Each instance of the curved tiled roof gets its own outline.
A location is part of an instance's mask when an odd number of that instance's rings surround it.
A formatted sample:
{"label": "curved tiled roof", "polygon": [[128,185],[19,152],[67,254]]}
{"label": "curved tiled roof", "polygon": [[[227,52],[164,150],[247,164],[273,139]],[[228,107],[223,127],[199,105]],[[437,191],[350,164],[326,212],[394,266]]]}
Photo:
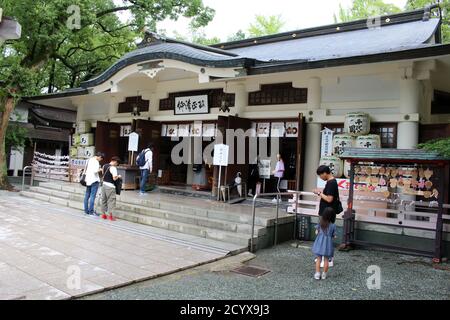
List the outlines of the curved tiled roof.
{"label": "curved tiled roof", "polygon": [[203,67],[228,68],[242,68],[247,67],[251,64],[253,59],[242,57],[229,53],[218,53],[221,51],[210,48],[210,51],[201,49],[200,46],[195,47],[182,43],[177,43],[161,42],[142,47],[128,53],[103,73],[97,77],[83,83],[81,87],[91,87],[102,83],[122,69],[130,65],[142,62],[161,59],[171,59],[180,61]]}
{"label": "curved tiled roof", "polygon": [[147,31],[144,39],[137,49],[125,55],[100,75],[83,83],[77,92],[64,92],[53,96],[83,94],[85,90],[104,83],[118,72],[130,65],[165,59],[176,60],[198,66],[216,68],[245,68],[248,75],[298,70],[364,63],[368,63],[434,56],[450,54],[450,45],[440,45],[440,18],[431,18],[433,6],[423,9],[380,17],[381,27],[368,29],[367,20],[361,20],[288,32],[267,36],[208,46],[204,46],[162,37]]}
{"label": "curved tiled roof", "polygon": [[367,28],[358,30],[343,32],[338,32],[316,36],[261,44],[250,46],[232,49],[230,51],[244,57],[265,61],[305,60],[314,61],[366,55],[404,50],[418,48],[430,45],[426,42],[435,34],[439,24],[439,19],[431,19],[427,21],[416,21],[399,24],[388,25],[371,29]]}

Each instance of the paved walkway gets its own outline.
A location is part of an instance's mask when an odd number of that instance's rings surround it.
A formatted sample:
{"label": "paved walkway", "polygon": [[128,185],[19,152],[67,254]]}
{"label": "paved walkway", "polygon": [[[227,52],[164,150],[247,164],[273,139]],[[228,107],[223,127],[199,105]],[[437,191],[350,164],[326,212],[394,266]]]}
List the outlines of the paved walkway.
{"label": "paved walkway", "polygon": [[181,241],[171,238],[164,239],[161,234],[146,232],[152,228],[144,228],[125,221],[112,222],[85,216],[81,211],[22,197],[18,194],[0,191],[0,299],[63,299],[82,296],[88,293],[93,293],[178,271],[221,258],[227,254],[224,250],[217,250],[191,242]]}
{"label": "paved walkway", "polygon": [[[243,264],[269,269],[271,272],[259,278],[255,278],[230,272],[234,268],[242,265],[236,262],[239,256],[235,256],[175,274],[90,296],[82,299],[105,299],[109,300],[120,299],[182,299],[254,300],[372,300],[450,300],[450,264],[442,264],[435,267],[431,264],[430,259],[379,251],[359,250],[347,252],[336,252],[336,264],[330,271],[327,280],[313,280],[314,266],[310,242],[303,243],[289,242],[276,247],[257,251],[256,258]],[[379,267],[380,275],[379,290],[370,278],[375,270],[373,266]],[[244,261],[248,260],[248,254],[242,254]],[[371,287],[367,286],[368,279]]]}

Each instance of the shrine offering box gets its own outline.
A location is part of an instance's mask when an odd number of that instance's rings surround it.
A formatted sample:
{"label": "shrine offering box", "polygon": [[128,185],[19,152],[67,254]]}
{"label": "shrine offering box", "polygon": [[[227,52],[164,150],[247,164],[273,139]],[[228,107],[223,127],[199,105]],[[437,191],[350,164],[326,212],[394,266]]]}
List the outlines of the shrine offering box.
{"label": "shrine offering box", "polygon": [[122,187],[123,190],[135,190],[138,188],[137,179],[140,175],[140,168],[136,166],[122,165],[117,167],[118,173],[118,175],[121,175],[122,177],[123,182]]}

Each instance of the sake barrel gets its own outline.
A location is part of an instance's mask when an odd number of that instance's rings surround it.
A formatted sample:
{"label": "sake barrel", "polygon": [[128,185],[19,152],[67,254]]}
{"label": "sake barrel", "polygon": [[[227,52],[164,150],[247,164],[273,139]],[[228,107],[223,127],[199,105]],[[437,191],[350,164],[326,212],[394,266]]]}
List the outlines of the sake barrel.
{"label": "sake barrel", "polygon": [[91,133],[87,133],[85,134],[81,134],[80,137],[80,145],[83,146],[90,146],[94,145],[94,135]]}
{"label": "sake barrel", "polygon": [[365,136],[361,136],[357,137],[356,142],[356,147],[358,148],[373,149],[377,148],[381,148],[381,140],[379,135],[363,135]]}
{"label": "sake barrel", "polygon": [[78,152],[77,147],[71,147],[69,151],[70,158],[76,158],[78,156]]}
{"label": "sake barrel", "polygon": [[370,131],[370,118],[369,114],[363,113],[347,113],[345,119],[345,128],[344,128],[346,133],[354,136],[367,135]]}
{"label": "sake barrel", "polygon": [[337,156],[343,155],[342,154],[345,148],[349,148],[354,147],[355,143],[355,137],[351,135],[345,134],[338,134],[333,137],[333,154]]}
{"label": "sake barrel", "polygon": [[80,145],[81,141],[80,136],[79,134],[73,134],[72,137],[72,144],[73,146],[77,146]]}
{"label": "sake barrel", "polygon": [[80,158],[85,158],[85,147],[78,147],[77,150],[77,157]]}
{"label": "sake barrel", "polygon": [[85,147],[84,150],[85,150],[84,153],[86,158],[90,158],[94,156],[95,154],[95,147],[93,146],[89,146],[91,147]]}
{"label": "sake barrel", "polygon": [[343,172],[343,162],[339,157],[333,156],[323,156],[320,161],[320,165],[325,165],[329,167],[330,167],[331,172],[336,178],[340,178],[342,176]]}
{"label": "sake barrel", "polygon": [[91,123],[87,121],[79,121],[81,122],[77,122],[76,127],[76,133],[80,134],[89,133],[91,130]]}

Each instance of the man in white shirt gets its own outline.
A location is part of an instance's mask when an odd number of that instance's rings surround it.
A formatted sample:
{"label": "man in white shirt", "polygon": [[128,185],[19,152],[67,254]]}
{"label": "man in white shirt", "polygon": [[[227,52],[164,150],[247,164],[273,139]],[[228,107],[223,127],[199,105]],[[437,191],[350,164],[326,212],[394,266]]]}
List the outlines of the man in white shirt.
{"label": "man in white shirt", "polygon": [[94,208],[96,195],[98,190],[99,186],[100,179],[99,174],[101,171],[100,163],[104,157],[104,153],[98,152],[95,156],[89,159],[87,164],[85,173],[86,177],[86,189],[84,201],[84,208],[85,214],[90,215],[95,215]]}
{"label": "man in white shirt", "polygon": [[145,165],[140,167],[141,173],[140,191],[140,195],[145,195],[146,189],[145,189],[147,181],[148,181],[149,174],[153,171],[153,152],[154,148],[153,143],[150,143],[146,149],[142,151],[140,155],[145,154]]}

